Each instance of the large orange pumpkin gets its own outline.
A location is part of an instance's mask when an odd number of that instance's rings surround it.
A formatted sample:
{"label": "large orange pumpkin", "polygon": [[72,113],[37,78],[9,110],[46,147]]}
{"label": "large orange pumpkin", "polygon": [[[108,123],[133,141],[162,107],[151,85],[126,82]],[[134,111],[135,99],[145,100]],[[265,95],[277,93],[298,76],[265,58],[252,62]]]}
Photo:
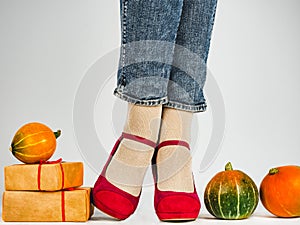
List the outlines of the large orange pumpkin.
{"label": "large orange pumpkin", "polygon": [[265,176],[261,183],[260,190],[260,196],[263,206],[270,212],[275,215],[279,217],[300,217],[300,167],[298,166],[290,165],[288,166],[283,166],[271,169],[270,169],[269,173]]}
{"label": "large orange pumpkin", "polygon": [[16,133],[12,141],[10,149],[12,153],[16,158],[25,163],[37,163],[42,160],[46,161],[52,156],[55,151],[56,147],[56,138],[60,136],[61,131],[53,132],[50,128],[43,124],[35,122],[26,124],[19,129]]}

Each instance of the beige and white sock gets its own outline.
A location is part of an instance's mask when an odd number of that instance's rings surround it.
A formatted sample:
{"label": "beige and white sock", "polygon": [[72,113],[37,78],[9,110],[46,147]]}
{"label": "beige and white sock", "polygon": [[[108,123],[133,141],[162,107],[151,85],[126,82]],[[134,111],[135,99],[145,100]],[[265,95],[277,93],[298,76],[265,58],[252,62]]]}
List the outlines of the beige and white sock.
{"label": "beige and white sock", "polygon": [[[106,175],[107,180],[117,187],[135,196],[139,195],[145,174],[146,171],[151,162],[152,157],[154,152],[154,148],[136,141],[127,139],[123,139],[119,146],[119,147],[107,168]],[[156,143],[157,142],[161,119],[162,107],[160,106],[143,106],[131,104],[129,103],[128,107],[127,118],[124,128],[124,132],[127,133],[143,137]]]}
{"label": "beige and white sock", "polygon": [[[158,179],[157,184],[159,190],[164,191],[189,192],[187,193],[194,192],[194,187],[192,171],[192,160],[190,152],[186,147],[175,145],[161,147],[158,151],[157,158],[157,167]],[[191,125],[193,113],[174,109],[170,108],[163,108],[162,117],[162,123],[160,133],[159,141],[160,143],[167,140],[182,140],[190,143],[191,135]]]}

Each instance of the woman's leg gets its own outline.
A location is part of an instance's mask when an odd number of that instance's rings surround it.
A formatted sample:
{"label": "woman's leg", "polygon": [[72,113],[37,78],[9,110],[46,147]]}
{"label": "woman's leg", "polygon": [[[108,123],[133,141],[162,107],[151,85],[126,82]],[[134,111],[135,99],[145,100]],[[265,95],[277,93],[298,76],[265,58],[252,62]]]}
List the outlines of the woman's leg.
{"label": "woman's leg", "polygon": [[[180,220],[184,219],[188,220],[197,218],[200,207],[200,203],[194,186],[194,182],[192,172],[192,160],[189,148],[189,144],[191,136],[191,125],[193,113],[198,112],[205,111],[206,107],[205,99],[203,93],[203,88],[206,77],[206,66],[217,0],[184,0],[181,17],[176,39],[176,44],[173,57],[173,62],[168,89],[168,103],[164,104],[162,115],[162,122],[159,140],[160,143],[156,154],[157,184],[155,207],[158,215],[161,220]],[[181,141],[185,144],[178,144],[175,140]],[[172,193],[171,197],[168,193]]]}
{"label": "woman's leg", "polygon": [[195,220],[198,216],[200,209],[200,201],[195,188],[193,179],[190,149],[189,143],[191,136],[191,132],[192,112],[185,111],[172,108],[163,108],[162,123],[160,133],[160,139],[156,154],[153,160],[156,164],[154,168],[157,183],[156,184],[154,199],[154,204],[156,212],[160,220],[164,221],[175,220]]}
{"label": "woman's leg", "polygon": [[150,164],[158,138],[162,107],[161,105],[150,107],[146,106],[136,105],[129,103],[126,122],[122,133],[119,139],[117,140],[105,165],[93,188],[92,197],[94,205],[103,212],[115,218],[122,220],[127,218],[134,212],[137,207],[141,191],[143,181],[146,170]]}
{"label": "woman's leg", "polygon": [[[172,67],[168,92],[169,101],[163,109],[163,123],[160,138],[160,142],[169,139],[183,139],[190,142],[190,133],[192,114],[194,112],[204,111],[206,107],[205,99],[203,95],[203,88],[205,80],[207,66],[206,66],[210,42],[216,7],[217,0],[184,0],[181,18],[177,35],[173,62],[175,66]],[[167,148],[165,153],[163,147],[158,153],[158,162],[170,161],[170,157],[174,157],[174,166],[171,171],[165,172],[163,168],[158,167],[159,173],[166,174],[173,173],[174,177],[169,176],[169,180],[163,179],[165,181],[157,185],[164,190],[191,190],[192,177],[191,174],[191,161],[186,150],[182,147],[172,147]],[[186,164],[184,170],[177,171],[182,165],[182,159]],[[188,186],[181,183],[181,180],[175,177],[185,177],[184,181]],[[184,154],[187,156],[181,158],[176,155]],[[175,123],[177,128],[173,130],[172,126],[175,127]]]}
{"label": "woman's leg", "polygon": [[118,83],[114,93],[118,97],[132,103],[150,106],[160,104],[165,104],[167,101],[167,88],[170,74],[175,42],[179,23],[182,10],[183,0],[153,0],[149,1],[135,0],[121,0],[121,5],[122,45],[120,53],[120,58],[118,74]]}
{"label": "woman's leg", "polygon": [[[178,145],[171,145],[162,147],[158,150],[157,157],[157,164],[158,180],[157,185],[160,191],[171,191],[194,192],[194,187],[192,174],[191,161],[191,156],[188,148]],[[173,109],[174,108],[164,108],[162,116],[162,123],[160,133],[160,143],[169,140],[180,140],[185,142],[190,143],[191,135],[191,125],[193,113],[185,111]]]}
{"label": "woman's leg", "polygon": [[[183,0],[121,0],[121,4],[122,46],[120,54],[120,68],[118,72],[117,86],[113,94],[129,103],[127,117],[124,129],[127,138],[124,138],[116,144],[110,159],[95,184],[93,191],[94,204],[101,210],[110,215],[119,219],[125,219],[133,213],[137,205],[145,172],[150,163],[158,137],[162,108],[162,104],[167,103],[167,89],[170,72],[175,40],[181,13],[182,5]],[[131,135],[138,136],[136,139]]]}
{"label": "woman's leg", "polygon": [[[123,139],[120,144],[106,171],[106,176],[107,180],[117,187],[134,196],[138,196],[140,193],[143,180],[146,170],[151,163],[151,160],[154,152],[154,148],[150,146],[134,141],[136,140]],[[155,143],[157,142],[159,130],[162,107],[161,105],[151,107],[135,105],[129,103],[127,117],[124,128],[124,132],[130,134],[145,138]]]}
{"label": "woman's leg", "polygon": [[[127,120],[124,131],[147,138],[150,138],[149,133],[155,134],[150,140],[156,142],[158,137],[159,127],[157,125],[150,127],[150,123],[156,119],[160,118],[161,113],[161,105],[167,101],[167,87],[171,69],[171,66],[164,61],[172,61],[174,46],[182,9],[183,0],[153,0],[149,1],[121,0],[122,45],[120,59],[120,69],[118,72],[118,85],[114,92],[115,95],[135,105],[129,104],[129,108]],[[139,194],[141,184],[143,179],[144,169],[134,181],[130,173],[121,164],[126,164],[135,165],[139,168],[141,162],[137,162],[138,160],[142,161],[144,166],[149,165],[149,157],[153,154],[141,154],[137,151],[135,155],[129,154],[133,147],[129,145],[120,145],[120,151],[118,151],[115,158],[110,165],[107,172],[110,181],[118,187],[130,193],[135,196]],[[156,61],[149,61],[146,59],[152,55]],[[129,179],[125,185],[121,184],[124,180]],[[153,107],[159,104],[160,107]]]}
{"label": "woman's leg", "polygon": [[206,105],[203,89],[206,78],[207,68],[207,61],[210,45],[211,36],[213,27],[217,3],[217,0],[184,0],[181,18],[176,38],[176,44],[173,57],[173,66],[170,75],[170,80],[168,90],[168,102],[165,106],[177,109],[180,109],[193,112],[198,112],[205,111]]}

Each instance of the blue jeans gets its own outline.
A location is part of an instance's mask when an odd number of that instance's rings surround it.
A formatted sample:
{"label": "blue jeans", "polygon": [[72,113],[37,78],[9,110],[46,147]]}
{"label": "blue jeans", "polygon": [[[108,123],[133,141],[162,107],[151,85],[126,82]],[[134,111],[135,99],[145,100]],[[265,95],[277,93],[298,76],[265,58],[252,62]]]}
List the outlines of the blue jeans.
{"label": "blue jeans", "polygon": [[117,86],[114,91],[114,95],[130,103],[149,106],[153,106],[161,104],[165,107],[169,107],[192,112],[198,112],[205,111],[207,105],[205,99],[203,92],[203,87],[206,79],[207,67],[207,60],[209,49],[217,2],[217,0],[120,0],[121,24],[121,39],[122,43],[120,52],[119,69],[117,75]]}

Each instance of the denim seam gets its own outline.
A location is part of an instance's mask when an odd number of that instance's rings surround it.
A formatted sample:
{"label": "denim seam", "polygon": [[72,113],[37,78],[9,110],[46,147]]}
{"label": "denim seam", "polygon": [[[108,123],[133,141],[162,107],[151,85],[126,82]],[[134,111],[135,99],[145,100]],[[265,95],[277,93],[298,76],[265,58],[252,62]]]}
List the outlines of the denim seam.
{"label": "denim seam", "polygon": [[120,85],[120,88],[124,87],[126,83],[125,80],[124,70],[125,66],[126,48],[127,36],[127,32],[126,34],[127,28],[127,14],[128,4],[128,0],[124,0],[123,2],[122,19],[122,54],[121,67],[122,65],[121,71],[121,75],[120,77],[121,81],[119,87]]}
{"label": "denim seam", "polygon": [[213,8],[212,11],[213,9],[213,14],[211,16],[209,24],[208,33],[210,34],[208,38],[207,37],[206,47],[205,45],[206,53],[206,57],[204,62],[206,63],[207,61],[208,56],[209,52],[211,39],[212,35],[213,26],[214,26],[216,12],[217,4],[218,3],[214,4]]}
{"label": "denim seam", "polygon": [[206,111],[207,105],[206,103],[201,103],[197,105],[191,105],[177,102],[169,101],[163,106],[166,107],[173,108],[186,111],[195,112],[202,112]]}
{"label": "denim seam", "polygon": [[124,94],[121,89],[116,88],[113,94],[117,97],[128,102],[139,105],[149,106],[153,106],[165,104],[168,102],[168,98],[167,96],[158,98],[159,99],[154,99],[144,100],[138,99],[128,95]]}

